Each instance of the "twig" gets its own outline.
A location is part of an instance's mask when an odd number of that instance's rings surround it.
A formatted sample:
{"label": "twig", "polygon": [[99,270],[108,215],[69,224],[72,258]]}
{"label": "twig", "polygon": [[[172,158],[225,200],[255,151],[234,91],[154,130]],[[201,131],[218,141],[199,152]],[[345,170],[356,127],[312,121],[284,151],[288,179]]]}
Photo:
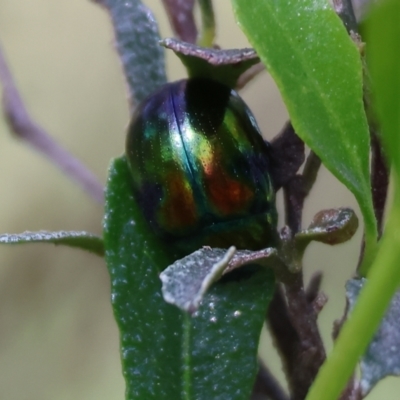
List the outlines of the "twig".
{"label": "twig", "polygon": [[305,148],[304,143],[296,134],[290,121],[285,124],[280,133],[273,138],[270,143],[270,171],[275,190],[278,190],[285,185],[295,177],[300,167],[304,163],[305,157]]}
{"label": "twig", "polygon": [[389,183],[389,173],[381,144],[376,133],[372,131],[371,136],[372,155],[371,166],[371,179],[373,203],[375,214],[377,220],[379,236],[382,236],[383,224],[383,219]]}
{"label": "twig", "polygon": [[301,228],[302,218],[302,213],[304,202],[305,193],[303,185],[303,180],[301,175],[296,175],[289,183],[283,187],[284,196],[285,216],[285,223],[292,231],[294,233],[298,232]]}
{"label": "twig", "polygon": [[257,75],[263,71],[265,71],[265,67],[263,63],[259,62],[248,69],[241,75],[236,83],[236,90],[238,91],[245,87],[250,81],[254,79]]}
{"label": "twig", "polygon": [[279,285],[276,290],[269,306],[267,314],[267,324],[272,336],[275,345],[281,357],[283,364],[283,368],[287,376],[291,376],[295,366],[295,354],[298,347],[299,337],[289,317],[286,303],[281,285]]}
{"label": "twig", "polygon": [[68,176],[80,184],[83,189],[94,199],[99,203],[103,203],[103,187],[95,175],[89,170],[77,159],[69,153],[62,147],[41,127],[34,122],[29,115],[14,82],[12,75],[9,69],[0,46],[0,81],[3,86],[3,109],[5,116],[10,128],[17,137],[24,140],[37,150],[44,154]]}
{"label": "twig", "polygon": [[297,175],[284,186],[285,213],[286,223],[294,233],[298,232],[301,228],[302,220],[302,212],[305,200],[315,182],[321,163],[319,157],[311,150],[306,162],[302,175]]}
{"label": "twig", "polygon": [[287,302],[285,301],[283,289],[278,288],[271,302],[268,312],[267,322],[275,344],[281,356],[285,373],[286,373],[291,394],[291,399],[304,399],[313,380],[325,356],[321,340],[315,340],[315,336],[319,337],[315,316],[312,305],[308,303],[305,296],[299,296],[298,293],[302,291],[302,283],[300,274],[295,274],[296,281],[285,287]]}
{"label": "twig", "polygon": [[322,273],[320,271],[315,273],[311,276],[311,277],[310,281],[307,287],[305,292],[307,301],[311,304],[312,303],[317,299],[322,281],[322,277],[323,277]]}
{"label": "twig", "polygon": [[303,400],[307,393],[321,366],[325,359],[325,352],[322,340],[317,325],[317,317],[312,305],[307,300],[304,290],[302,273],[293,274],[292,281],[284,284],[287,301],[289,318],[299,337],[295,351],[295,356],[292,361],[293,369],[289,379],[291,390],[292,400]]}
{"label": "twig", "polygon": [[358,28],[357,21],[354,12],[353,6],[351,0],[333,0],[333,6],[336,12],[341,19],[347,30],[350,35],[351,32],[358,33]]}
{"label": "twig", "polygon": [[311,150],[307,159],[304,168],[302,176],[303,182],[304,200],[309,194],[316,180],[320,166],[321,166],[321,161],[319,157]]}
{"label": "twig", "polygon": [[323,276],[321,272],[315,272],[312,276],[305,291],[306,299],[308,303],[312,305],[315,315],[319,314],[327,302],[328,298],[323,292],[320,292],[320,288]]}
{"label": "twig", "polygon": [[276,379],[271,373],[264,363],[260,359],[259,364],[259,369],[253,389],[251,400],[262,400],[267,398],[270,400],[290,400],[279,383]]}
{"label": "twig", "polygon": [[[325,352],[322,340],[320,336],[317,324],[317,315],[304,290],[302,272],[297,273],[288,273],[283,284],[284,291],[274,298],[269,314],[271,330],[283,360],[288,379],[292,400],[303,400],[307,393],[320,367],[325,359]],[[312,151],[307,159],[302,175],[296,175],[283,185],[285,204],[285,212],[286,223],[289,227],[292,235],[301,230],[303,204],[305,199],[309,193],[316,179],[321,161]],[[286,296],[286,303],[282,297],[282,293]],[[279,309],[280,316],[275,315]],[[283,308],[287,311],[282,314]]]}
{"label": "twig", "polygon": [[212,0],[199,0],[199,4],[201,13],[202,21],[202,27],[200,36],[198,40],[198,44],[203,47],[212,47],[214,43],[216,27],[215,29],[215,19],[213,7]]}
{"label": "twig", "polygon": [[166,11],[172,28],[176,36],[181,40],[192,44],[196,43],[197,35],[198,34],[196,25],[193,13],[194,4],[194,0],[163,0],[164,7]]}

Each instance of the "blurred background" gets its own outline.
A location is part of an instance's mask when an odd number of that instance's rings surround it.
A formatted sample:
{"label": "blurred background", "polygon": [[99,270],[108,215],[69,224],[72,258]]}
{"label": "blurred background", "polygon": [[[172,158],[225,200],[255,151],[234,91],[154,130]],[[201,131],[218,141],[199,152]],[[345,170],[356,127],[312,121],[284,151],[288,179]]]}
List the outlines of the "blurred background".
{"label": "blurred background", "polygon": [[[124,399],[124,386],[119,359],[118,334],[109,301],[110,283],[103,260],[82,251],[48,245],[0,246],[0,400]],[[0,41],[21,93],[32,116],[66,148],[86,164],[104,184],[110,159],[123,153],[125,131],[129,118],[125,84],[118,59],[114,51],[112,29],[106,12],[89,0],[49,1],[0,0]],[[0,117],[0,232],[16,233],[28,230],[85,230],[100,234],[103,209],[38,153],[11,135],[4,121]],[[328,351],[332,346],[331,333],[333,320],[342,317],[344,306],[344,282],[352,276],[357,262],[361,235],[361,228],[350,242],[333,248],[318,244],[309,247],[305,260],[306,281],[316,269],[324,272],[323,289],[330,300],[320,315],[320,325]],[[271,138],[278,133],[288,117],[278,91],[268,75],[264,73],[241,92],[253,111],[266,138]],[[304,225],[308,224],[315,213],[321,209],[343,206],[358,208],[352,195],[323,168],[304,212]],[[216,5],[217,43],[224,48],[249,47],[247,40],[235,24],[229,1],[217,1]],[[389,377],[377,387],[369,398],[392,400],[399,399],[400,381]],[[273,371],[282,377],[279,363],[265,331],[262,335],[261,352]],[[162,37],[172,36],[160,0],[144,1],[154,12],[159,22]],[[167,58],[169,80],[185,78],[185,72],[173,53],[169,51]],[[278,208],[282,211],[282,196],[278,194]]]}

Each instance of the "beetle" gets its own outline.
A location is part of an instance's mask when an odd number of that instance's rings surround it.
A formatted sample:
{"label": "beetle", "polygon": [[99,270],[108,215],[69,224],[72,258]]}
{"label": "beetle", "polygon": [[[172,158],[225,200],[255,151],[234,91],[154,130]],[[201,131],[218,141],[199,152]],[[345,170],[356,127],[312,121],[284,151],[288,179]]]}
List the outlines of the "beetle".
{"label": "beetle", "polygon": [[126,155],[131,174],[134,195],[154,233],[166,243],[170,243],[187,254],[202,246],[223,247],[235,246],[240,249],[258,250],[272,245],[276,237],[277,215],[275,205],[275,195],[269,171],[270,167],[269,147],[262,137],[253,114],[238,94],[230,88],[213,80],[201,78],[192,78],[167,84],[144,100],[136,109],[128,129],[126,144]]}

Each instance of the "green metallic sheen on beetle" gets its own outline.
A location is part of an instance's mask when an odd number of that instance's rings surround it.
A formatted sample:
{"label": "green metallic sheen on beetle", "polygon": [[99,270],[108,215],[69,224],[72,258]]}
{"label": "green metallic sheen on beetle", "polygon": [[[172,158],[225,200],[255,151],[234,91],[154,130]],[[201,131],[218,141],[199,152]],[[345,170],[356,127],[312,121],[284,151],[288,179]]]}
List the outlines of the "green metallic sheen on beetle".
{"label": "green metallic sheen on beetle", "polygon": [[126,144],[126,154],[132,177],[134,195],[153,231],[165,241],[188,253],[204,245],[215,247],[228,247],[234,244],[237,248],[255,250],[272,245],[276,235],[277,216],[275,206],[275,196],[269,172],[269,148],[262,137],[253,115],[245,103],[234,90],[214,81],[196,78],[174,82],[166,85],[145,100],[137,107],[129,127]]}

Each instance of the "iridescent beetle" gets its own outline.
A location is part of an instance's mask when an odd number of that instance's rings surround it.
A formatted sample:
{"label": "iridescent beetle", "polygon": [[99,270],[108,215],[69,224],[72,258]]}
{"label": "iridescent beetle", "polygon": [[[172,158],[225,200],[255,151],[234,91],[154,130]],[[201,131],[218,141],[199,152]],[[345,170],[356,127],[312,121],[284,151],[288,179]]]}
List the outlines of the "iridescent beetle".
{"label": "iridescent beetle", "polygon": [[225,85],[207,79],[193,78],[168,84],[146,99],[138,106],[129,127],[126,145],[126,153],[132,176],[134,193],[146,219],[155,233],[166,243],[170,243],[188,254],[204,245],[226,248],[233,245],[240,249],[256,250],[267,247],[273,243],[276,233],[277,216],[275,206],[275,196],[269,172],[269,149],[262,137],[252,113],[237,93]]}

